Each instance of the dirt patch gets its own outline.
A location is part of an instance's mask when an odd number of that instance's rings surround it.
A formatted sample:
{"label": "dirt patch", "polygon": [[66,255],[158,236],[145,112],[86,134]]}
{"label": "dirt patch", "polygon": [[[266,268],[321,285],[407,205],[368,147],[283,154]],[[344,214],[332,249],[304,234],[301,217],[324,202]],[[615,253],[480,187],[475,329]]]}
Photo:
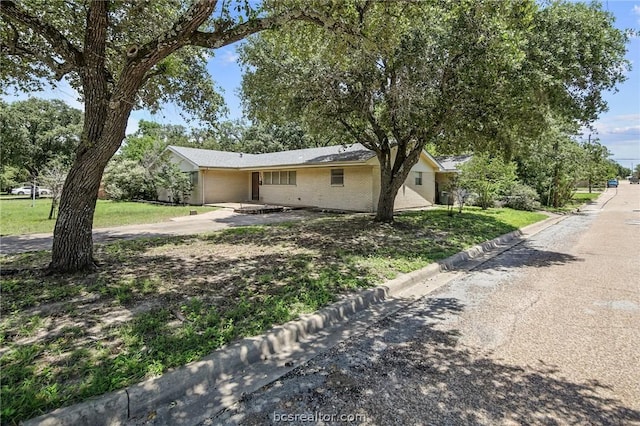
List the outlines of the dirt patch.
{"label": "dirt patch", "polygon": [[351,292],[378,284],[400,273],[411,271],[477,243],[510,231],[515,228],[490,216],[472,213],[452,218],[443,211],[405,213],[393,225],[374,223],[368,215],[329,216],[299,223],[238,227],[203,236],[176,236],[122,241],[96,246],[95,254],[101,266],[96,273],[48,277],[42,271],[50,259],[47,251],[0,257],[1,268],[24,268],[21,272],[0,278],[3,296],[0,330],[3,382],[10,391],[3,392],[3,405],[12,409],[2,423],[25,419],[42,412],[120,388],[200,358],[215,349],[239,338],[258,334],[273,326],[314,311]]}

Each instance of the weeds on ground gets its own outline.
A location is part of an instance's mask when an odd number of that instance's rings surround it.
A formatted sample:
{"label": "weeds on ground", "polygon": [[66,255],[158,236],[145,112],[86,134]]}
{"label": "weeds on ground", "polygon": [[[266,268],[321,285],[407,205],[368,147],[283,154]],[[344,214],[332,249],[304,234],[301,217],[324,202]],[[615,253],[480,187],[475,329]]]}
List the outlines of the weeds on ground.
{"label": "weeds on ground", "polygon": [[483,211],[470,208],[451,218],[444,209],[400,214],[394,224],[380,224],[363,215],[326,217],[298,223],[234,228],[204,236],[170,237],[124,241],[98,246],[95,252],[102,266],[98,272],[65,276],[46,276],[40,271],[49,261],[49,252],[39,252],[0,258],[0,268],[17,270],[14,274],[0,278],[2,300],[0,326],[2,390],[1,423],[16,423],[56,408],[124,387],[201,358],[217,348],[243,337],[259,334],[273,326],[317,310],[347,293],[378,284],[401,273],[417,269],[468,247],[544,218],[541,214],[504,209]]}

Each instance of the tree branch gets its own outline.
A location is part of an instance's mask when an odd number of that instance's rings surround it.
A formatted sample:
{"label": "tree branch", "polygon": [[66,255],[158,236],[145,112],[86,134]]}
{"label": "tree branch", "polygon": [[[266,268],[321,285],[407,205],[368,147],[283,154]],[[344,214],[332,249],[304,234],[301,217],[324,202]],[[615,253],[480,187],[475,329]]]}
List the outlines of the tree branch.
{"label": "tree branch", "polygon": [[30,56],[43,63],[54,72],[54,76],[57,81],[59,81],[68,73],[72,71],[74,67],[66,63],[59,63],[53,59],[39,54],[25,47],[18,44],[13,44],[9,45],[4,43],[0,43],[0,53],[7,55],[13,55],[23,57]]}
{"label": "tree branch", "polygon": [[389,141],[386,133],[382,127],[378,123],[376,119],[371,110],[367,109],[365,112],[367,121],[369,122],[374,133],[378,139],[380,145],[379,146],[380,151],[386,151],[390,149]]}
{"label": "tree branch", "polygon": [[90,67],[97,70],[104,70],[106,46],[106,40],[108,25],[108,1],[104,0],[92,0],[89,6],[86,19],[86,27],[84,43],[85,53],[85,61]]}
{"label": "tree branch", "polygon": [[[52,50],[68,64],[73,69],[81,66],[83,62],[83,54],[59,31],[51,25],[28,13],[10,0],[3,0],[0,9],[0,14],[9,20],[26,26],[47,40],[51,46]],[[51,64],[44,62],[48,66]]]}
{"label": "tree branch", "polygon": [[286,22],[296,20],[309,22],[326,28],[333,31],[347,33],[352,33],[350,30],[331,18],[310,10],[294,10],[279,14],[262,18],[254,19],[249,20],[231,27],[224,26],[212,32],[205,32],[197,31],[190,37],[190,44],[196,46],[208,48],[219,48],[234,43],[243,39],[252,34],[265,30],[274,28]]}
{"label": "tree branch", "polygon": [[127,52],[129,63],[144,63],[144,67],[149,67],[185,45],[190,44],[190,38],[213,12],[217,4],[217,0],[200,0],[192,5],[173,25],[171,29],[163,33],[156,39],[151,41],[140,47],[136,46],[131,46]]}

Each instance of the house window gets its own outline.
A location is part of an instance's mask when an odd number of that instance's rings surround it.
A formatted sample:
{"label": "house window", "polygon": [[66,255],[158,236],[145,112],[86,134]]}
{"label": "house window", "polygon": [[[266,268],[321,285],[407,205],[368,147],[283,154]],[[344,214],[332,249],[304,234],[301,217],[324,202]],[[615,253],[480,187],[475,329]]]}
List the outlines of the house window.
{"label": "house window", "polygon": [[331,185],[334,186],[340,186],[344,185],[344,169],[332,169],[331,172]]}
{"label": "house window", "polygon": [[274,171],[272,172],[263,172],[263,185],[296,185],[296,171]]}
{"label": "house window", "polygon": [[422,184],[422,172],[415,172],[415,185],[417,186],[421,186]]}

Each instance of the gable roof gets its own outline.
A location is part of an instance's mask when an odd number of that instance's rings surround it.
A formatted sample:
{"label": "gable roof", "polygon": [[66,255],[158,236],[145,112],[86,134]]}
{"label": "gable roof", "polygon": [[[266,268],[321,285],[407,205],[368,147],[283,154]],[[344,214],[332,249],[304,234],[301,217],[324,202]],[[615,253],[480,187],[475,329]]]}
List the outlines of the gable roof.
{"label": "gable roof", "polygon": [[459,167],[471,159],[473,155],[460,155],[456,156],[440,156],[435,158],[444,170],[442,171],[458,171]]}
{"label": "gable roof", "polygon": [[259,154],[251,154],[172,146],[168,146],[167,150],[172,151],[198,167],[211,168],[244,168],[265,167],[321,164],[339,162],[348,162],[361,163],[375,157],[375,153],[359,144],[354,144],[346,147],[342,145]]}

